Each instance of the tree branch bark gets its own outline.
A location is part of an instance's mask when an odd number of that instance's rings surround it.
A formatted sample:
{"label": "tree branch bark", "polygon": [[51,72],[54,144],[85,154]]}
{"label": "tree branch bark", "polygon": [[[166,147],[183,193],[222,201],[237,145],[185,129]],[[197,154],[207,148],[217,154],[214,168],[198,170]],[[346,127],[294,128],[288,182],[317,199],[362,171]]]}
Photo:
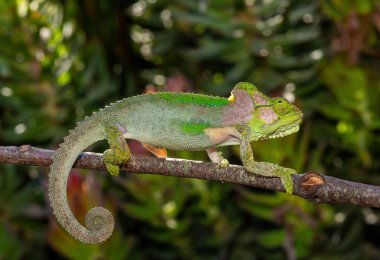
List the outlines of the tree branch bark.
{"label": "tree branch bark", "polygon": [[[133,157],[127,164],[123,165],[122,170],[126,172],[155,174],[160,175],[202,179],[223,182],[241,184],[276,191],[284,192],[284,189],[279,178],[270,178],[264,177],[247,172],[242,166],[231,165],[230,167],[222,169],[217,167],[215,163],[175,159],[164,159],[148,157]],[[311,201],[320,203],[322,202],[348,204],[380,208],[380,187],[377,186],[348,181],[328,176],[323,176],[314,172],[308,172],[308,173],[293,175],[294,189],[294,195],[304,198]],[[39,166],[48,166],[51,164],[54,151],[50,150],[36,148],[28,145],[18,147],[12,146],[0,146],[0,163],[25,164]],[[83,168],[97,170],[105,170],[102,158],[102,154],[84,152],[78,158],[74,166],[76,168]]]}

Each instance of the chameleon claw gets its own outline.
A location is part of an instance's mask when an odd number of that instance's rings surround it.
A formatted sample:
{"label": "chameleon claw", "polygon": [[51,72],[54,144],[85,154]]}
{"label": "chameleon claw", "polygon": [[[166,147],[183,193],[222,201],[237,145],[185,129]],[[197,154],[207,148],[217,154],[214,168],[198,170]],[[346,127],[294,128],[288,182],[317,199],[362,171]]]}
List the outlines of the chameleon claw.
{"label": "chameleon claw", "polygon": [[103,160],[105,164],[107,171],[113,176],[118,176],[120,171],[120,169],[119,164],[121,163],[120,160],[117,160],[117,156],[116,158],[112,149],[108,149],[104,152],[103,156]]}
{"label": "chameleon claw", "polygon": [[120,167],[117,165],[107,164],[106,162],[106,168],[109,173],[113,176],[118,176],[120,171]]}
{"label": "chameleon claw", "polygon": [[229,165],[229,161],[227,159],[223,159],[218,163],[218,167],[221,168],[227,168]]}
{"label": "chameleon claw", "polygon": [[296,171],[292,169],[286,168],[281,172],[283,173],[279,176],[281,179],[281,180],[286,192],[288,195],[292,195],[293,193],[293,182],[291,176],[292,174],[296,174]]}

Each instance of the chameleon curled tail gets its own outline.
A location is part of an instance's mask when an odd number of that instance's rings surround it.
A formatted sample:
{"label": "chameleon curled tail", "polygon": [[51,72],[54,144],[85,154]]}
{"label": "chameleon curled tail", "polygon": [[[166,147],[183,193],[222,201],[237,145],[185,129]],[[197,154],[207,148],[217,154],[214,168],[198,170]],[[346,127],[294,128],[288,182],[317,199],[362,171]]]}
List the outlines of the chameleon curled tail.
{"label": "chameleon curled tail", "polygon": [[76,219],[72,213],[69,207],[66,194],[67,192],[67,180],[72,166],[80,153],[90,145],[105,138],[105,133],[101,125],[96,123],[96,117],[91,117],[78,124],[78,126],[70,132],[70,135],[66,137],[64,141],[57,150],[50,167],[51,169],[49,176],[48,189],[48,193],[53,213],[58,221],[67,231],[71,235],[83,243],[96,244],[104,241],[111,236],[114,228],[114,219],[110,211],[102,207],[95,207],[88,212],[85,219],[86,227],[82,226]]}

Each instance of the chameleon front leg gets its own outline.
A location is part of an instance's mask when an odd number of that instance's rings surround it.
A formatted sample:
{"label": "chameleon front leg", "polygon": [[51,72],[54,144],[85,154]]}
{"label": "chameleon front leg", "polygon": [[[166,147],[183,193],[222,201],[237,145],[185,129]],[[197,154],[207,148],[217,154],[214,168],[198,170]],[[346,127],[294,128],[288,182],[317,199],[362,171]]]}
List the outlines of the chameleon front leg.
{"label": "chameleon front leg", "polygon": [[250,144],[249,137],[249,133],[243,133],[241,142],[240,146],[241,158],[243,165],[247,170],[256,174],[268,177],[276,177],[280,178],[285,189],[288,194],[293,194],[293,184],[291,176],[292,174],[296,174],[296,171],[292,169],[279,166],[275,164],[264,162],[258,162],[254,161],[254,158],[252,148]]}
{"label": "chameleon front leg", "polygon": [[209,148],[206,150],[208,155],[212,162],[217,163],[219,167],[224,168],[228,167],[229,165],[229,161],[223,157],[221,151],[220,153],[216,147],[211,147],[213,148]]}
{"label": "chameleon front leg", "polygon": [[130,150],[127,143],[125,138],[124,138],[123,134],[126,130],[118,123],[106,123],[105,128],[107,136],[107,140],[110,146],[110,149],[108,149],[104,152],[103,157],[104,162],[109,173],[114,176],[118,176],[120,169],[120,165],[127,162],[131,156]]}

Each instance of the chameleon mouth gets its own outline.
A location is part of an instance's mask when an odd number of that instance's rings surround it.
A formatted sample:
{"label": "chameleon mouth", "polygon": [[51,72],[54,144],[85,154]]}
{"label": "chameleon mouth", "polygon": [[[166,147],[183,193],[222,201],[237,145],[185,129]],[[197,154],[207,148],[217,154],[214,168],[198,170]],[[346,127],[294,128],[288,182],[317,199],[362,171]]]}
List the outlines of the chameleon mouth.
{"label": "chameleon mouth", "polygon": [[296,125],[291,127],[287,129],[279,129],[279,131],[277,131],[269,136],[268,138],[271,139],[280,138],[289,135],[298,131],[299,129],[299,124]]}
{"label": "chameleon mouth", "polygon": [[257,135],[257,140],[261,140],[272,139],[280,138],[291,134],[297,132],[299,129],[299,124],[296,124],[286,128],[284,127],[280,128],[276,131],[275,132],[270,134],[270,135],[261,134]]}
{"label": "chameleon mouth", "polygon": [[271,139],[283,137],[294,133],[298,131],[299,130],[299,126],[302,121],[302,112],[300,112],[289,115],[297,118],[289,125],[283,126],[279,128],[268,136],[269,139]]}
{"label": "chameleon mouth", "polygon": [[[297,111],[297,112],[289,114],[284,118],[283,119],[279,124],[284,124],[281,126],[273,125],[265,126],[258,131],[254,133],[254,137],[253,140],[262,140],[280,138],[294,133],[298,131],[299,130],[302,119],[303,114],[299,111]],[[291,122],[286,124],[285,125],[284,121],[287,122],[285,121]]]}

